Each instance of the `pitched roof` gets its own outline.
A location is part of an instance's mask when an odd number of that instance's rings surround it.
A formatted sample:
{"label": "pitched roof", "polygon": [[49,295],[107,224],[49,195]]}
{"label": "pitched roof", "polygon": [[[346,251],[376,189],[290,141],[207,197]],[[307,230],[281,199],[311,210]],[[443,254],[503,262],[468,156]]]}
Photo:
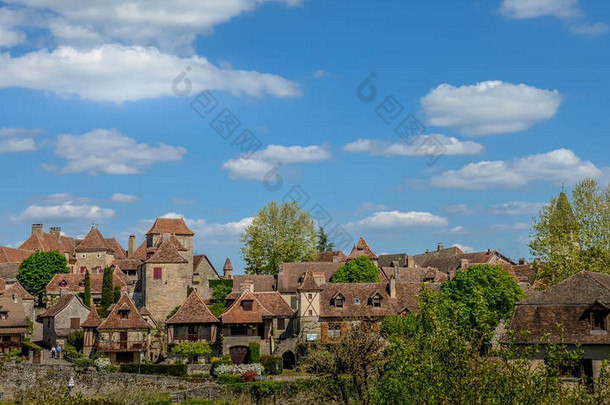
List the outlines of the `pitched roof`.
{"label": "pitched roof", "polygon": [[282,263],[277,278],[277,289],[279,292],[294,293],[300,285],[302,278],[307,270],[311,270],[315,273],[324,273],[326,282],[329,282],[331,277],[336,271],[340,267],[345,263],[341,262],[301,262],[299,263]]}
{"label": "pitched roof", "polygon": [[139,266],[144,262],[142,260],[130,258],[128,259],[116,259],[116,257],[112,263],[116,266],[117,266],[122,270],[137,270]]}
{"label": "pitched roof", "polygon": [[93,226],[88,233],[82,241],[78,245],[75,250],[77,252],[100,251],[115,251],[107,245],[106,241],[98,229]]}
{"label": "pitched roof", "polygon": [[241,286],[249,282],[254,286],[254,292],[275,291],[276,280],[274,275],[261,275],[237,275],[233,276],[233,285],[232,292],[241,292]]}
{"label": "pitched roof", "polygon": [[164,234],[187,235],[191,236],[195,233],[188,228],[183,218],[157,218],[155,222],[147,234]]}
{"label": "pitched roof", "polygon": [[164,240],[156,250],[154,254],[145,262],[149,263],[189,263],[179,252],[175,245],[168,239],[164,239]]}
{"label": "pitched roof", "polygon": [[[248,290],[246,290],[239,296],[231,306],[221,314],[220,318],[222,323],[261,323],[265,318],[280,317],[287,317],[292,316],[294,312],[278,292],[260,292],[254,293]],[[245,311],[241,303],[248,300],[252,300],[252,310]]]}
{"label": "pitched roof", "polygon": [[405,253],[401,253],[397,254],[378,255],[378,265],[381,269],[381,267],[393,267],[393,263],[394,264],[399,267],[407,267],[408,263],[408,255]]}
{"label": "pitched roof", "polygon": [[227,271],[229,270],[233,270],[233,267],[231,262],[229,258],[230,257],[227,257],[223,266],[223,270]]}
{"label": "pitched roof", "polygon": [[6,280],[16,280],[20,263],[14,263],[0,263],[0,277]]}
{"label": "pitched roof", "polygon": [[33,251],[37,250],[48,251],[57,250],[64,254],[68,253],[71,257],[74,255],[76,243],[75,239],[61,234],[58,239],[57,235],[50,233],[42,233],[41,235],[37,233],[33,233],[18,247],[21,249]]}
{"label": "pitched roof", "polygon": [[[98,329],[149,329],[150,327],[137,308],[132,300],[126,295],[122,295],[118,302],[113,306],[111,311],[107,318],[98,326]],[[128,310],[127,319],[123,319],[119,311],[123,310]]]}
{"label": "pitched roof", "polygon": [[147,259],[147,248],[146,241],[143,241],[133,253],[127,258],[131,259],[135,259],[139,260],[144,261]]}
{"label": "pitched roof", "polygon": [[445,273],[450,273],[460,268],[462,259],[468,260],[468,265],[493,263],[500,259],[510,264],[516,264],[511,259],[503,255],[496,250],[489,250],[476,252],[466,253],[465,253],[456,246],[448,248],[427,252],[413,256],[416,267],[434,267]]}
{"label": "pitched roof", "polygon": [[16,249],[8,247],[0,247],[0,263],[21,263],[25,259],[31,255],[35,251],[23,249]]}
{"label": "pitched roof", "polygon": [[56,303],[40,316],[41,318],[50,317],[54,317],[66,308],[73,300],[77,300],[79,304],[86,308],[86,307],[80,299],[80,298],[73,294],[66,294],[61,297]]}
{"label": "pitched roof", "polygon": [[378,258],[373,252],[366,241],[365,241],[364,237],[360,237],[357,243],[353,248],[347,259],[356,259],[361,256],[364,255],[368,256],[370,259],[374,260]]}
{"label": "pitched roof", "polygon": [[519,302],[517,305],[525,305],[529,304],[542,305],[564,305],[591,304],[597,301],[610,305],[610,275],[596,272],[581,271],[570,277],[542,291],[538,291],[534,293],[529,297]]}
{"label": "pitched roof", "polygon": [[316,261],[319,262],[343,262],[347,261],[347,257],[343,252],[339,250],[340,251],[333,251],[319,252]]}
{"label": "pitched roof", "polygon": [[7,333],[9,332],[14,333],[24,333],[27,331],[28,325],[23,305],[20,298],[15,301],[10,293],[0,294],[0,311],[9,313],[6,319],[0,319],[0,331]]}
{"label": "pitched roof", "polygon": [[440,283],[448,280],[447,274],[442,272],[437,269],[429,267],[424,268],[420,267],[382,267],[382,271],[389,281],[390,276],[396,276],[396,282],[401,283],[420,283],[426,281]]}
{"label": "pitched roof", "polygon": [[5,286],[5,291],[10,292],[10,294],[16,294],[23,300],[36,300],[36,298],[29,293],[18,281],[17,282]]}
{"label": "pitched roof", "polygon": [[194,290],[186,299],[176,313],[166,321],[166,324],[188,324],[211,323],[218,323],[219,321],[211,312],[199,294]]}
{"label": "pitched roof", "polygon": [[120,260],[127,259],[126,251],[123,248],[117,240],[113,237],[114,238],[106,238],[104,239],[105,243],[108,247],[108,248],[114,252],[114,258]]}
{"label": "pitched roof", "polygon": [[315,279],[312,271],[308,270],[305,274],[301,283],[299,287],[297,288],[300,290],[321,290],[320,286],[318,284]]}
{"label": "pitched roof", "polygon": [[[80,292],[84,292],[84,283],[85,273],[69,273],[67,274],[55,274],[46,287],[46,292],[49,294],[57,294],[61,291],[68,291],[76,293]],[[91,294],[96,294],[101,293],[103,281],[103,273],[90,273]],[[113,284],[121,287],[122,288],[126,287],[129,280],[121,271],[115,268],[113,272]],[[62,287],[59,285],[64,281],[66,282],[66,286]]]}
{"label": "pitched roof", "polygon": [[101,320],[99,316],[96,308],[94,304],[91,307],[88,315],[84,322],[81,325],[81,327],[96,328],[100,325],[102,321]]}

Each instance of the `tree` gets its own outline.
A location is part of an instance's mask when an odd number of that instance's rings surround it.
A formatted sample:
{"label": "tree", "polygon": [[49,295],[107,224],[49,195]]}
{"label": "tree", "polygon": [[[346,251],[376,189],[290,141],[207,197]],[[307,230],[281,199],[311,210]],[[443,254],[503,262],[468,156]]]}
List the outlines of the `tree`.
{"label": "tree", "polygon": [[379,271],[380,271],[371,260],[368,256],[363,255],[354,260],[350,260],[344,265],[338,268],[336,272],[333,275],[330,281],[334,283],[373,283],[380,282]]}
{"label": "tree", "polygon": [[278,203],[273,201],[260,210],[249,225],[240,236],[242,257],[246,263],[246,274],[278,274],[280,262],[295,262],[313,260],[316,256],[316,234],[313,220],[308,212],[300,208],[296,201]]}
{"label": "tree", "polygon": [[55,274],[65,273],[69,273],[66,257],[58,251],[51,251],[47,252],[39,251],[35,251],[20,264],[18,271],[17,279],[28,292],[34,296],[41,298],[44,294],[46,290],[46,286],[51,280]]}
{"label": "tree", "polygon": [[114,270],[110,267],[106,267],[103,272],[103,276],[101,298],[100,304],[99,308],[100,316],[107,316],[108,312],[108,308],[114,303],[114,299],[113,274]]}
{"label": "tree", "polygon": [[542,208],[537,218],[534,218],[529,246],[531,254],[535,257],[536,277],[546,285],[551,285],[569,277],[579,271],[583,270],[606,272],[610,271],[610,194],[610,185],[603,190],[593,179],[588,178],[576,184],[572,191],[571,198],[563,191],[548,204]]}
{"label": "tree", "polygon": [[204,342],[190,342],[186,341],[178,343],[171,348],[172,352],[179,355],[183,356],[189,359],[189,362],[193,363],[199,356],[203,356],[211,353],[211,349],[208,343]]}
{"label": "tree", "polygon": [[90,274],[88,270],[88,268],[85,272],[84,281],[84,293],[83,298],[84,304],[88,307],[92,306],[91,305],[91,289]]}
{"label": "tree", "polygon": [[323,226],[319,226],[317,237],[318,237],[318,244],[317,248],[318,252],[323,252],[332,251],[336,248],[335,247],[334,243],[330,241],[329,236],[324,230]]}

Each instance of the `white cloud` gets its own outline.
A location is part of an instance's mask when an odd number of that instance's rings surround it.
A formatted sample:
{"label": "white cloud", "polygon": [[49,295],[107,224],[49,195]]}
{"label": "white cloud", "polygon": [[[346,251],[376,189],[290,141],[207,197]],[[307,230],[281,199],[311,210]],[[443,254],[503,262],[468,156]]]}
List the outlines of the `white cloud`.
{"label": "white cloud", "polygon": [[[169,212],[160,217],[165,218],[183,218],[188,227],[196,234],[195,241],[198,249],[206,249],[211,246],[228,245],[237,245],[239,242],[239,236],[244,230],[248,226],[252,223],[252,217],[243,218],[236,221],[232,221],[225,223],[210,223],[205,219],[196,219],[188,218],[180,213],[173,212]],[[143,229],[152,225],[153,220],[148,220],[138,228]]]}
{"label": "white cloud", "polygon": [[0,128],[0,154],[6,153],[25,152],[31,152],[37,150],[37,145],[33,138],[36,135],[42,132],[42,130],[38,128],[8,128]]}
{"label": "white cloud", "polygon": [[603,34],[609,31],[609,27],[607,24],[600,22],[592,24],[587,24],[585,23],[572,26],[572,31],[578,34],[594,36]]}
{"label": "white cloud", "polygon": [[425,111],[430,125],[444,127],[458,127],[465,135],[483,135],[503,133],[511,133],[524,130],[539,122],[550,118],[554,116],[561,102],[561,96],[557,90],[552,91],[540,89],[522,84],[514,84],[497,81],[486,81],[475,84],[457,87],[447,84],[441,84],[421,99],[421,104]]}
{"label": "white cloud", "polygon": [[[173,95],[172,84],[181,72],[188,73],[186,77],[191,82],[192,94],[204,89],[228,91],[234,94],[245,94],[253,96],[268,94],[280,97],[294,96],[299,94],[298,85],[279,76],[252,71],[220,69],[208,62],[206,58],[197,56],[182,58],[162,53],[156,48],[113,44],[107,44],[94,49],[80,50],[70,47],[60,47],[52,51],[44,50],[33,52],[14,58],[8,53],[0,53],[0,88],[17,86],[56,93],[61,96],[70,96],[77,95],[84,99],[117,103]],[[185,89],[186,84],[179,80],[177,86],[179,90]]]}
{"label": "white cloud", "polygon": [[111,199],[113,202],[124,203],[132,203],[137,202],[141,200],[139,197],[131,195],[119,193],[116,193],[112,195]]}
{"label": "white cloud", "polygon": [[26,35],[14,29],[16,25],[23,23],[24,17],[23,13],[19,11],[9,9],[6,7],[0,7],[0,47],[5,47],[9,48],[22,43],[26,41]]}
{"label": "white cloud", "polygon": [[534,181],[548,181],[558,183],[565,182],[575,182],[586,177],[599,178],[604,172],[590,162],[581,160],[573,151],[566,149],[558,149],[551,152],[533,155],[508,161],[483,161],[469,164],[458,170],[450,170],[430,179],[430,184],[435,187],[465,189],[485,189],[495,187],[504,187],[513,188],[525,185]]}
{"label": "white cloud", "polygon": [[496,215],[517,215],[534,214],[538,213],[544,204],[545,203],[514,201],[504,203],[495,205],[492,206],[492,213]]}
{"label": "white cloud", "polygon": [[467,233],[466,229],[462,226],[459,225],[449,229],[444,229],[436,233],[440,234],[457,235],[458,235]]}
{"label": "white cloud", "polygon": [[114,217],[115,213],[114,210],[101,207],[93,203],[88,198],[76,197],[65,193],[63,194],[55,194],[41,198],[37,201],[29,205],[23,212],[16,216],[12,216],[11,220],[16,222],[31,221],[66,220],[64,221],[89,219],[96,220],[101,220]]}
{"label": "white cloud", "polygon": [[481,206],[470,206],[466,204],[455,204],[451,205],[442,206],[442,210],[448,213],[464,215],[471,215],[481,211],[484,208]]}
{"label": "white cloud", "polygon": [[313,77],[316,78],[321,78],[330,76],[331,74],[323,69],[320,69],[315,72],[314,71]]}
{"label": "white cloud", "polygon": [[500,231],[521,230],[529,229],[531,224],[527,223],[517,222],[519,223],[509,224],[495,224],[491,226],[492,231],[493,230]]}
{"label": "white cloud", "polygon": [[522,19],[546,16],[553,16],[559,18],[567,18],[576,16],[580,14],[578,4],[578,0],[503,0],[500,7],[500,11],[508,18]]}
{"label": "white cloud", "polygon": [[58,137],[55,154],[68,162],[60,171],[61,173],[116,174],[132,174],[139,173],[155,163],[174,161],[180,161],[186,152],[185,148],[172,146],[161,143],[156,147],[141,143],[137,143],[135,139],[127,137],[115,129],[96,129],[82,135],[63,134]]}
{"label": "white cloud", "polygon": [[458,243],[454,244],[453,243],[452,247],[457,247],[465,253],[470,253],[475,251],[475,249],[473,247],[462,245]]}
{"label": "white cloud", "polygon": [[439,227],[448,225],[447,219],[427,212],[415,212],[417,211],[403,212],[395,210],[393,211],[384,211],[376,212],[372,215],[357,222],[350,222],[345,226],[349,228],[368,229],[382,229],[382,230],[418,227]]}
{"label": "white cloud", "polygon": [[446,150],[442,154],[451,155],[470,155],[483,153],[484,149],[482,145],[472,141],[460,141],[454,137],[449,137],[439,134],[432,135],[422,135],[417,141],[410,145],[404,142],[393,143],[372,139],[358,139],[351,143],[344,145],[343,149],[348,152],[367,152],[373,155],[396,156],[428,156],[429,150],[423,145],[427,145],[428,139],[432,142],[440,144]]}
{"label": "white cloud", "polygon": [[276,166],[281,167],[286,164],[299,163],[313,163],[329,159],[333,156],[325,147],[316,145],[306,146],[285,146],[272,144],[260,151],[255,152],[247,158],[230,159],[223,163],[222,168],[228,172],[231,179],[245,179],[260,180]]}

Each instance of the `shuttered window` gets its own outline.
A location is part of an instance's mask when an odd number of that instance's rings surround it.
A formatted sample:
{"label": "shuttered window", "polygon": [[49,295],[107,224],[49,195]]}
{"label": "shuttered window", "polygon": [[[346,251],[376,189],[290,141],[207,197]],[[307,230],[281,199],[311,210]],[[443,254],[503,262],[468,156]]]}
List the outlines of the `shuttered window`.
{"label": "shuttered window", "polygon": [[153,271],[153,278],[156,280],[162,279],[162,268],[160,267],[155,267]]}

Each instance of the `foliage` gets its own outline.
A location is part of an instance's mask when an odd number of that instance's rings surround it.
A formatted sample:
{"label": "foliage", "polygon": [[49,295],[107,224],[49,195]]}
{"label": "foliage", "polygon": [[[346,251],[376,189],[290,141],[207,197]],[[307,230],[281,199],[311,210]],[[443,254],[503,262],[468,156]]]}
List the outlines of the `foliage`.
{"label": "foliage", "polygon": [[344,265],[338,268],[337,270],[333,275],[330,281],[334,283],[371,283],[380,282],[379,270],[369,257],[363,255],[354,260],[350,260]]}
{"label": "foliage", "polygon": [[179,377],[187,375],[187,366],[184,364],[151,364],[125,363],[121,363],[120,366],[120,371],[127,373],[137,373],[139,368],[141,373],[142,374],[165,375],[172,376],[179,376]]}
{"label": "foliage", "polygon": [[[24,349],[32,350],[35,353],[40,353],[43,349],[43,348],[36,344],[32,342],[27,340],[24,340],[20,343],[22,343]],[[23,350],[24,354],[28,354],[26,350]]]}
{"label": "foliage", "polygon": [[94,364],[95,368],[99,371],[106,371],[111,365],[111,360],[106,357],[100,357],[94,360]]}
{"label": "foliage", "polygon": [[299,206],[296,201],[279,203],[272,201],[258,212],[250,224],[240,236],[242,257],[246,263],[246,274],[278,274],[280,263],[306,261],[315,259],[316,253],[316,234],[314,224],[310,214]]}
{"label": "foliage", "polygon": [[563,191],[548,204],[542,208],[537,218],[533,220],[529,246],[531,254],[540,260],[535,262],[536,272],[536,278],[542,281],[544,285],[551,285],[569,277],[581,270],[608,272],[610,268],[610,212],[610,184],[605,188],[601,188],[594,179],[587,178],[576,184],[571,194],[571,198]]}
{"label": "foliage", "polygon": [[181,307],[181,305],[177,305],[166,317],[166,321],[167,320],[173,316]]}
{"label": "foliage", "polygon": [[256,342],[250,342],[248,346],[248,359],[249,363],[259,363],[260,359],[260,344]]}
{"label": "foliage", "polygon": [[241,364],[237,365],[231,364],[221,364],[214,368],[213,375],[228,374],[236,374],[241,375],[248,371],[255,371],[258,375],[262,375],[264,371],[264,367],[259,363],[253,363],[251,364]]}
{"label": "foliage", "polygon": [[64,357],[72,359],[82,358],[85,355],[75,348],[72,344],[66,343],[63,348],[62,352],[63,352]]}
{"label": "foliage", "polygon": [[217,383],[220,384],[237,384],[243,382],[241,378],[241,375],[231,374],[219,374],[217,377]]}
{"label": "foliage", "polygon": [[258,374],[254,371],[250,370],[252,371],[248,371],[243,374],[242,374],[240,378],[242,382],[253,382],[255,381]]}
{"label": "foliage", "polygon": [[229,355],[227,358],[213,359],[211,359],[211,362],[212,366],[210,372],[211,376],[216,376],[220,374],[216,371],[219,366],[224,365],[232,365],[233,363]]}
{"label": "foliage", "polygon": [[114,303],[113,278],[113,269],[110,267],[105,267],[103,273],[103,279],[102,286],[101,299],[100,304],[98,308],[99,315],[102,317],[106,317],[108,313],[108,307]]}
{"label": "foliage", "polygon": [[119,300],[121,296],[121,287],[119,286],[114,286],[113,289],[113,303],[117,303]]}
{"label": "foliage", "polygon": [[282,374],[283,370],[283,358],[278,356],[271,356],[265,355],[267,356],[261,356],[260,361],[264,368],[264,373],[267,375],[277,375]]}
{"label": "foliage", "polygon": [[91,296],[91,283],[89,270],[88,269],[85,271],[84,282],[84,291],[83,300],[84,304],[88,307],[90,307],[92,303]]}
{"label": "foliage", "polygon": [[188,285],[187,288],[187,298],[194,290],[194,288],[190,285]]}
{"label": "foliage", "polygon": [[203,356],[211,353],[211,348],[207,342],[191,342],[185,341],[176,344],[171,348],[172,352],[185,357],[188,358],[191,363],[195,361],[199,356]]}
{"label": "foliage", "polygon": [[82,358],[75,359],[74,362],[75,367],[79,370],[85,370],[89,367],[95,367],[94,360],[86,357],[82,357]]}
{"label": "foliage", "polygon": [[74,347],[76,350],[81,351],[83,350],[83,345],[84,333],[82,329],[79,329],[74,331],[69,335],[68,336],[66,340],[66,343]]}
{"label": "foliage", "polygon": [[55,274],[65,273],[69,273],[69,269],[67,266],[67,260],[58,250],[46,252],[40,251],[35,251],[20,264],[17,276],[17,279],[26,290],[33,296],[41,297],[46,292],[46,286],[51,280]]}
{"label": "foliage", "polygon": [[216,280],[209,280],[209,285],[212,290],[212,299],[214,302],[221,303],[225,304],[227,296],[231,293],[233,286],[233,280],[220,279]]}
{"label": "foliage", "polygon": [[329,235],[325,232],[323,227],[319,225],[317,236],[318,240],[317,251],[319,252],[323,252],[332,251],[336,248],[334,243],[330,241]]}

